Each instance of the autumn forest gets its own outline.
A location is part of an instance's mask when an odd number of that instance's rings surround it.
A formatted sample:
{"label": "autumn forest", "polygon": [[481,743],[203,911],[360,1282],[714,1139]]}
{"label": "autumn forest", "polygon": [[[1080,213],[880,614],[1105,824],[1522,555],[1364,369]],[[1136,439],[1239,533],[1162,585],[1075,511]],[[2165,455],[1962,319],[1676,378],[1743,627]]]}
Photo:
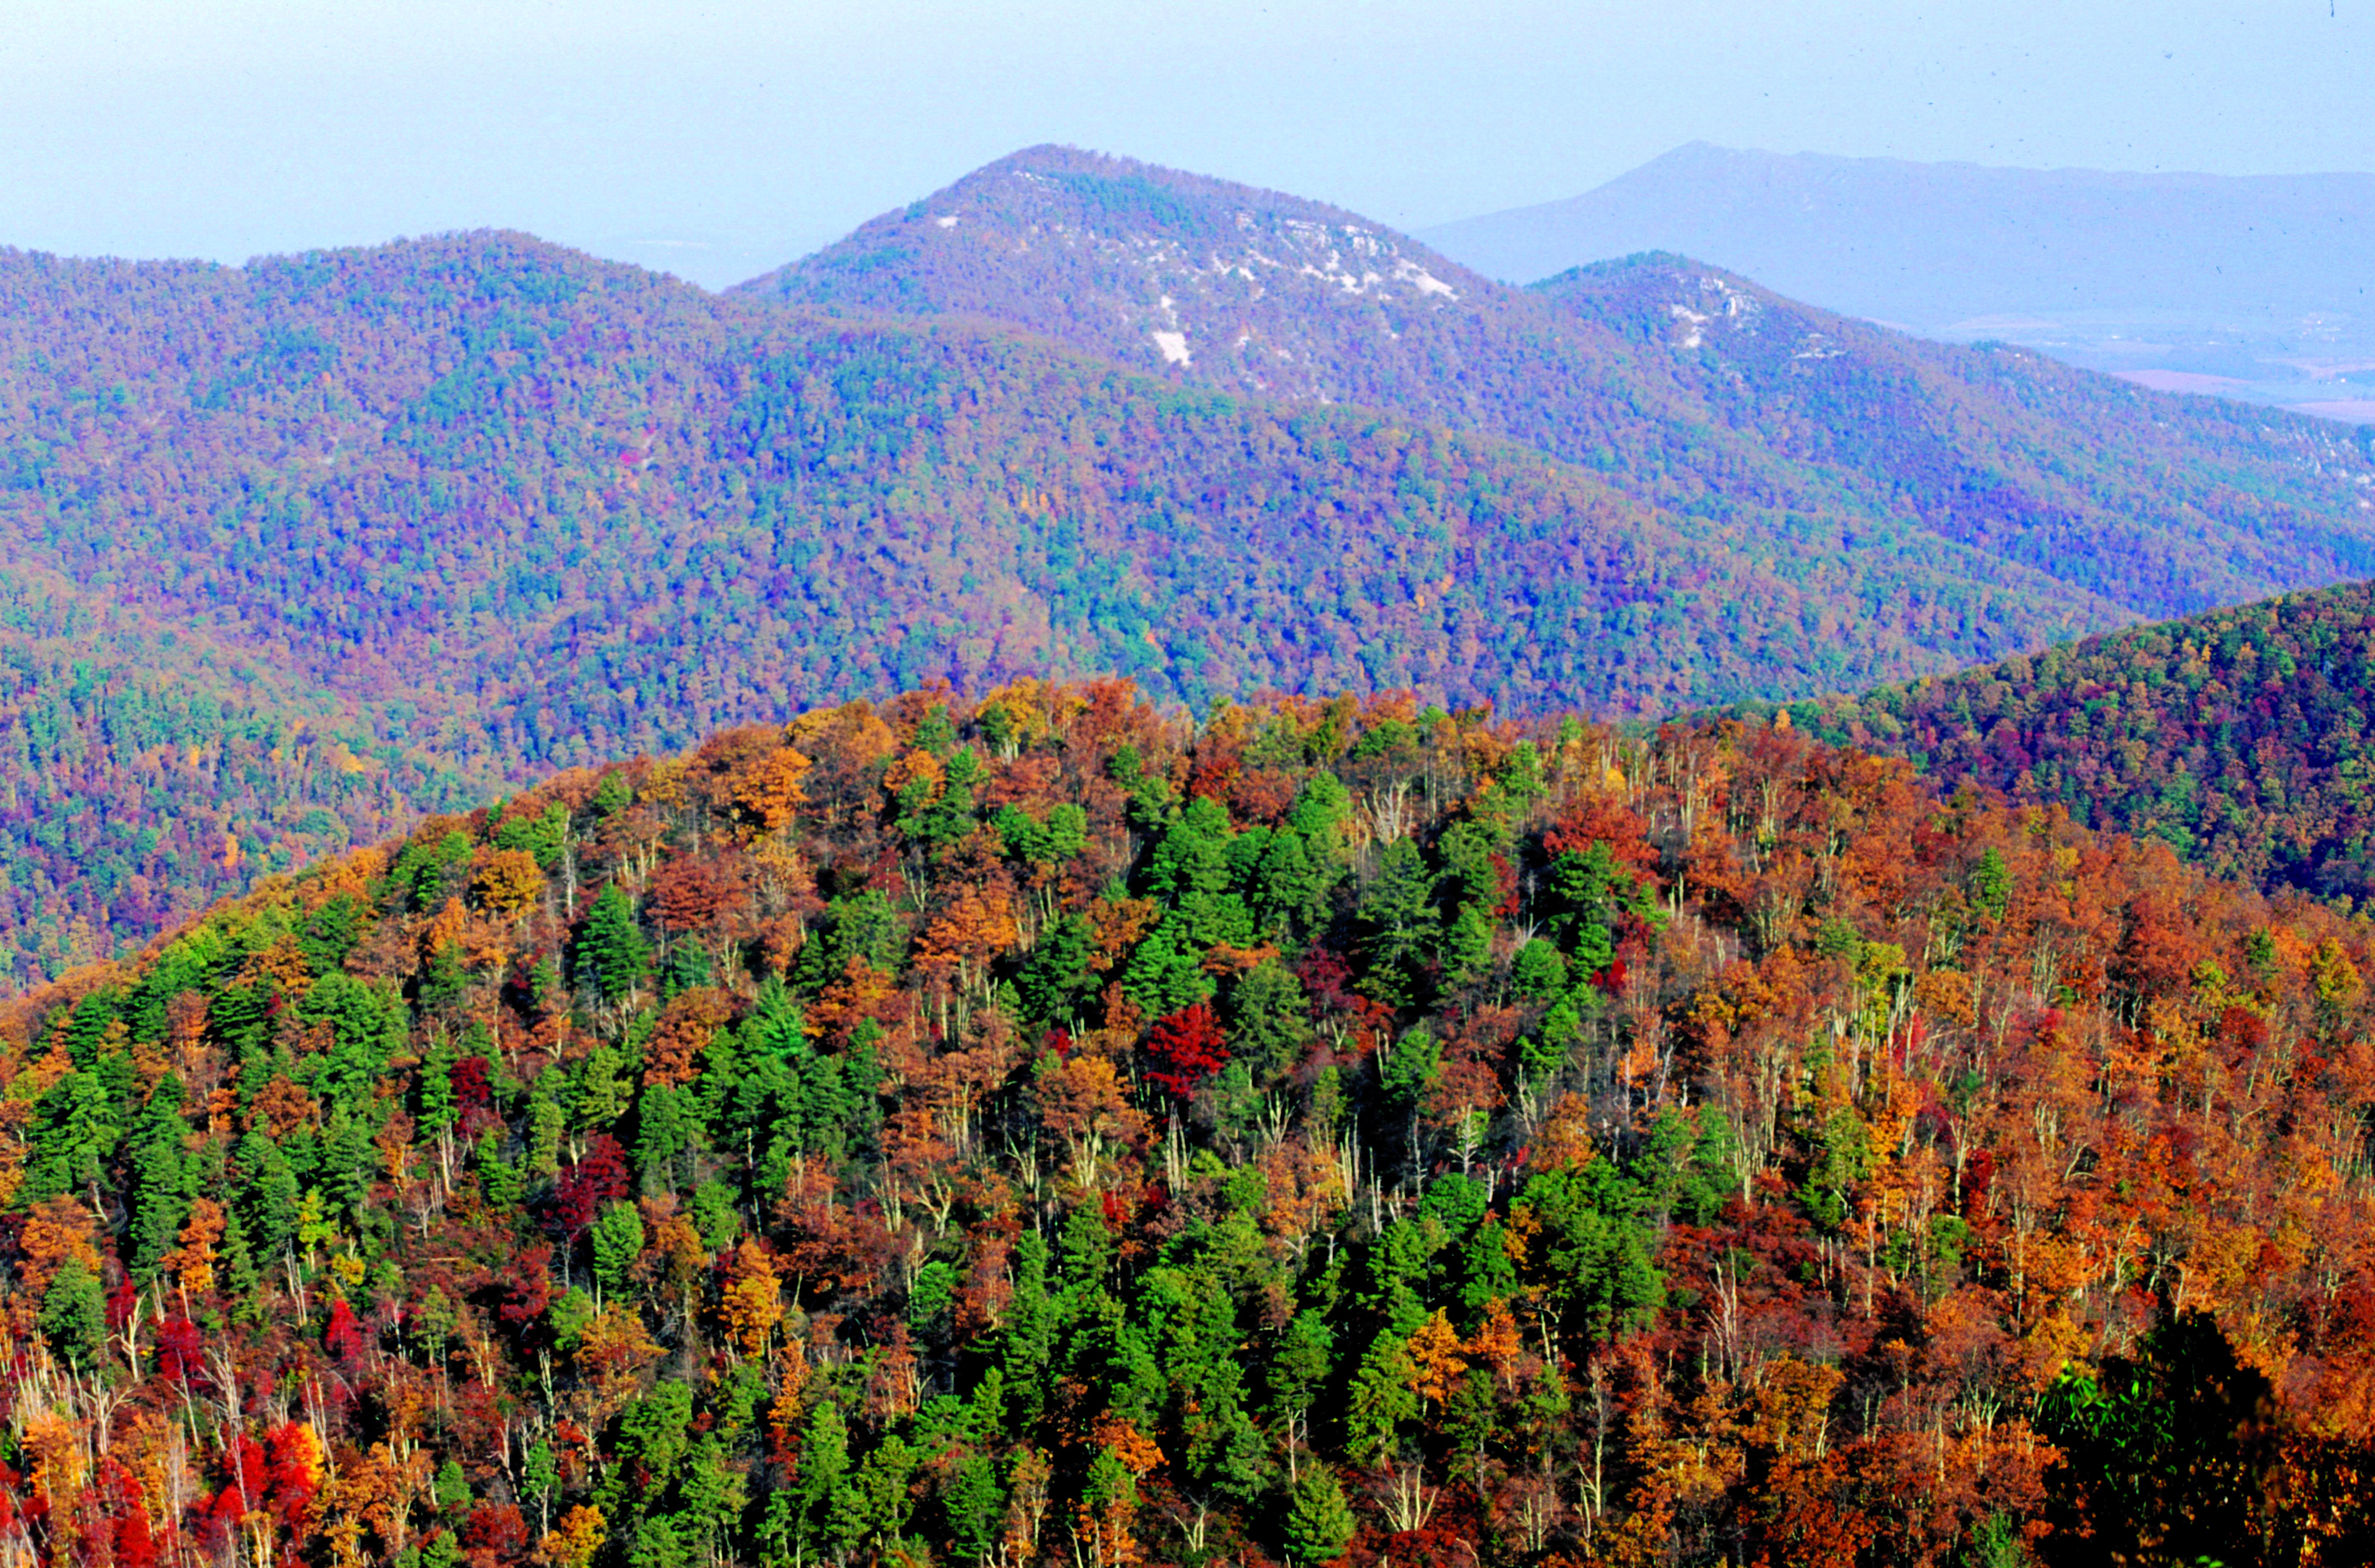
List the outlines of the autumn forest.
{"label": "autumn forest", "polygon": [[2341,424],[2134,387],[2001,345],[1929,345],[1658,253],[1507,288],[1338,208],[1069,148],[1033,147],[726,295],[506,233],[461,234],[219,266],[0,253],[0,1568],[2036,1568],[2375,1564],[2375,442]]}
{"label": "autumn forest", "polygon": [[969,702],[941,688],[721,734],[684,757],[585,770],[258,888],[125,963],[16,1004],[0,1027],[14,1419],[0,1484],[0,1541],[57,1561],[553,1563],[1852,1563],[2365,1561],[2375,1444],[2375,1275],[2364,1107],[2375,1091],[2366,927],[2297,896],[2275,900],[1973,785],[1942,798],[1901,762],[1809,741],[1786,722],[1631,733],[1376,701],[1224,705],[1193,729],[1117,684],[1021,683]]}

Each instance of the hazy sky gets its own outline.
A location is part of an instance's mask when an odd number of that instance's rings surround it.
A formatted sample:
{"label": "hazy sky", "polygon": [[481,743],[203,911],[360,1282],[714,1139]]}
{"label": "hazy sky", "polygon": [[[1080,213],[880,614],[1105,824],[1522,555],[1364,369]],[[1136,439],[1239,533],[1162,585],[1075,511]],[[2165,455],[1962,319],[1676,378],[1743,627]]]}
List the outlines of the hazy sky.
{"label": "hazy sky", "polygon": [[865,0],[832,6],[741,0],[6,0],[0,20],[0,243],[72,253],[223,258],[472,226],[505,225],[717,286],[768,268],[1022,145],[1069,141],[1321,197],[1408,228],[1578,193],[1684,142],[2013,164],[2255,172],[2375,169],[2375,0],[1961,0],[1955,4],[1763,0],[1340,0],[1301,5],[1226,0]]}

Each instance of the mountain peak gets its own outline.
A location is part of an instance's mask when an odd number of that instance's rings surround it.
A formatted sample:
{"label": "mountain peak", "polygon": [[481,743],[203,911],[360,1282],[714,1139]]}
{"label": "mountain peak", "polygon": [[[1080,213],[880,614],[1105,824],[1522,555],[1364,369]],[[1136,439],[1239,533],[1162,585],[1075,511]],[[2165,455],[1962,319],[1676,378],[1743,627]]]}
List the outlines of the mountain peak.
{"label": "mountain peak", "polygon": [[907,206],[877,218],[829,249],[738,288],[744,293],[829,308],[987,316],[1097,351],[1132,369],[1232,390],[1318,401],[1365,400],[1344,369],[1346,342],[1392,341],[1502,290],[1389,228],[1322,203],[1094,151],[1044,144],[1015,152]]}

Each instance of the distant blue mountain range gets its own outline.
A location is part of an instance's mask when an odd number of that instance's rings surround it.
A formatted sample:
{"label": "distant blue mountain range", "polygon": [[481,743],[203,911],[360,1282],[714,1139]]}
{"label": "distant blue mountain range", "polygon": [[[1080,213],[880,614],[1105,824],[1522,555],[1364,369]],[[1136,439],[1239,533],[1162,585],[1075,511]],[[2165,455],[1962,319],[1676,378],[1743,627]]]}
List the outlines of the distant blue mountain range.
{"label": "distant blue mountain range", "polygon": [[1571,199],[1478,217],[1426,231],[1422,237],[1457,261],[1507,281],[1534,281],[1582,263],[1648,250],[1680,251],[1814,304],[1952,340],[2012,340],[2170,390],[2217,392],[2375,419],[2375,173],[2243,177],[2015,169],[1730,149],[1695,142]]}

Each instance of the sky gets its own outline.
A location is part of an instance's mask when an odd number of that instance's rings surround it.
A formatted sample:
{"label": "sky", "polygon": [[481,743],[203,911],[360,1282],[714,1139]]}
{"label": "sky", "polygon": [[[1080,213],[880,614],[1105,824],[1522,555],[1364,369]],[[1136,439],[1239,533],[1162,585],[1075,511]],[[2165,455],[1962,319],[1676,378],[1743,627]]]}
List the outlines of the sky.
{"label": "sky", "polygon": [[718,288],[784,263],[1022,146],[1069,142],[1321,198],[1408,230],[1580,193],[1684,143],[2000,164],[2233,173],[2375,171],[2375,117],[2364,112],[2375,62],[2375,0],[1996,0],[1923,5],[1914,0],[850,0],[829,7],[787,0],[6,0],[0,24],[0,244],[69,253],[223,259],[482,226],[512,228]]}

